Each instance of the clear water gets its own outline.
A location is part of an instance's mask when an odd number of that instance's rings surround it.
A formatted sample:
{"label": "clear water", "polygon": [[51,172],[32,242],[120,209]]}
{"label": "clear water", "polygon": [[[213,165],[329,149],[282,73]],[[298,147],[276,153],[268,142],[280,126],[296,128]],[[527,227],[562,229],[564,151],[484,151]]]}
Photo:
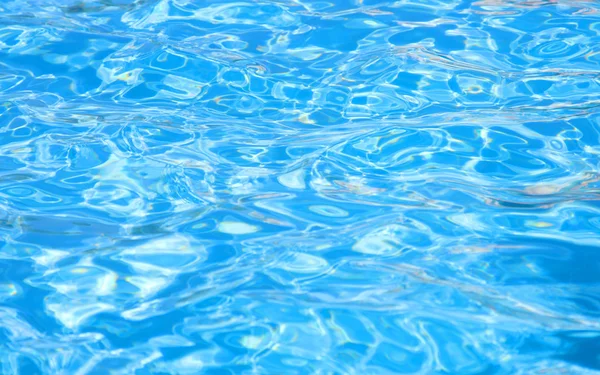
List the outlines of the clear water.
{"label": "clear water", "polygon": [[329,0],[202,1],[198,0],[5,0],[0,3],[0,363],[1,374],[287,374],[600,374],[600,2],[559,0]]}

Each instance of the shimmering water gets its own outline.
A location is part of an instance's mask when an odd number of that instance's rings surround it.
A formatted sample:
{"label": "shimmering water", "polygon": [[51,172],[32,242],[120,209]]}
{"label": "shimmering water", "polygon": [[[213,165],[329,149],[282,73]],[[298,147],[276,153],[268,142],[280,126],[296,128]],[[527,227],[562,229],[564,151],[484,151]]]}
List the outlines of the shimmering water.
{"label": "shimmering water", "polygon": [[5,0],[0,3],[0,362],[1,374],[161,374],[600,374],[600,2],[588,0],[342,0],[332,1],[294,0],[221,1],[179,0]]}

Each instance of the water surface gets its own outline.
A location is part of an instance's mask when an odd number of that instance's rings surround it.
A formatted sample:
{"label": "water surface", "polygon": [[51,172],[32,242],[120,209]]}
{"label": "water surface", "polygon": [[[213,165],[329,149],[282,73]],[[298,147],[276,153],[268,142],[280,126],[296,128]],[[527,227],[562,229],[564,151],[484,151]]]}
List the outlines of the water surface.
{"label": "water surface", "polygon": [[123,375],[166,374],[486,374],[600,374],[600,106],[600,3],[593,1],[533,0],[350,0],[328,1],[294,0],[222,1],[162,0],[4,0],[0,5],[0,367],[3,374]]}

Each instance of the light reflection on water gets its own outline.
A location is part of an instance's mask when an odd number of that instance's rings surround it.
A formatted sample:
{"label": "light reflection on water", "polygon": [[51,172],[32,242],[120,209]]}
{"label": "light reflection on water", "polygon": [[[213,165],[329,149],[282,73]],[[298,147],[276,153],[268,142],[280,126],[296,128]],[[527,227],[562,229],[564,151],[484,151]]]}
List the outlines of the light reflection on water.
{"label": "light reflection on water", "polygon": [[353,0],[332,2],[303,0],[225,1],[157,0],[133,1],[8,0],[0,4],[0,365],[4,374],[590,374],[599,372],[600,262],[598,86],[600,5],[592,1]]}

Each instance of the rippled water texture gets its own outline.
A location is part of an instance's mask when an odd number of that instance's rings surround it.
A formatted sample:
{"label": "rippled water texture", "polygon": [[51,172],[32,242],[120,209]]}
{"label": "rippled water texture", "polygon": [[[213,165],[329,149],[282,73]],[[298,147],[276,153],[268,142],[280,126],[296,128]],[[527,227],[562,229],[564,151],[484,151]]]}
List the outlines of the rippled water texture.
{"label": "rippled water texture", "polygon": [[5,0],[0,3],[0,366],[2,374],[102,375],[107,374],[368,374],[600,374],[600,173],[600,2],[569,0],[339,0],[335,1],[291,0],[223,1],[209,0]]}

